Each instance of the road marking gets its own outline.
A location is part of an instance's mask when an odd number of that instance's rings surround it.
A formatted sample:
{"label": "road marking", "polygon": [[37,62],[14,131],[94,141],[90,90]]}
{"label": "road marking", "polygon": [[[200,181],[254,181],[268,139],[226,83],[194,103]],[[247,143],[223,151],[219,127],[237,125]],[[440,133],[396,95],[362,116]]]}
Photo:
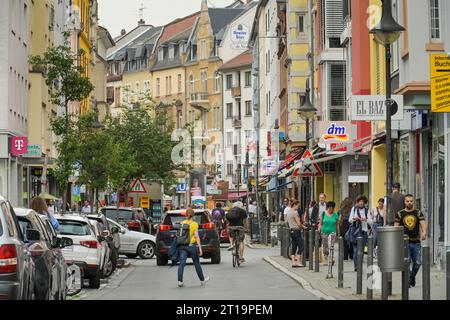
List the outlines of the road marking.
{"label": "road marking", "polygon": [[303,288],[311,293],[317,297],[321,299],[328,300],[337,300],[335,297],[329,296],[325,294],[320,291],[313,288],[309,282],[297,274],[294,273],[290,271],[269,257],[264,257],[263,260],[267,262],[273,266],[275,268],[284,273],[290,277],[302,286]]}

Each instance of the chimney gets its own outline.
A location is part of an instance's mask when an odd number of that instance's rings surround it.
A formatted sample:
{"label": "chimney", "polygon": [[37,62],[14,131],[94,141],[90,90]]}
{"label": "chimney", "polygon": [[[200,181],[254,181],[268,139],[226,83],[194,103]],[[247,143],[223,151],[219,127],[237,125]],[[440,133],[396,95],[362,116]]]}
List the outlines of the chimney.
{"label": "chimney", "polygon": [[121,36],[126,35],[126,31],[127,30],[123,29],[121,31]]}
{"label": "chimney", "polygon": [[141,18],[138,22],[138,26],[145,25],[145,21],[142,19]]}

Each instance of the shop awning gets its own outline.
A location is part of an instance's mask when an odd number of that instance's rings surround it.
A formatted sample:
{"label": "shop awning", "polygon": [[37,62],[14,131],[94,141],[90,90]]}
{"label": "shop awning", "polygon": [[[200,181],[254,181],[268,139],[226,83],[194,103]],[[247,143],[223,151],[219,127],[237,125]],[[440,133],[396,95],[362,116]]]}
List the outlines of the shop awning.
{"label": "shop awning", "polygon": [[269,189],[267,192],[271,192],[278,191],[283,189],[287,186],[293,183],[294,183],[294,181],[290,181],[290,182],[285,183],[276,187],[276,188]]}
{"label": "shop awning", "polygon": [[236,200],[242,197],[248,197],[246,196],[252,194],[245,191],[241,191],[243,192],[228,192],[228,200]]}

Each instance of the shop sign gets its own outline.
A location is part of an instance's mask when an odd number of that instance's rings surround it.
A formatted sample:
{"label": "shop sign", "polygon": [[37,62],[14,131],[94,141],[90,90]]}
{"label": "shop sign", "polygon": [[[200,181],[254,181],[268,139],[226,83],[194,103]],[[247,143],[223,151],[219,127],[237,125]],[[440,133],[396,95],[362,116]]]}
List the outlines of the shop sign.
{"label": "shop sign", "polygon": [[186,193],[187,189],[187,184],[185,183],[179,183],[176,187],[176,192],[179,193]]}
{"label": "shop sign", "polygon": [[450,55],[446,54],[430,54],[430,69],[431,108],[431,112],[450,112]]}
{"label": "shop sign", "polygon": [[248,43],[250,35],[249,28],[243,24],[238,24],[231,27],[231,35],[232,49],[247,49],[248,47]]}
{"label": "shop sign", "polygon": [[24,155],[23,153],[23,158],[40,158],[42,157],[42,153],[41,146],[39,145],[28,145],[27,150],[27,151]]}
{"label": "shop sign", "polygon": [[354,138],[355,126],[349,121],[319,121],[319,129],[320,143],[327,144],[337,143],[338,144],[348,144],[353,143]]}
{"label": "shop sign", "polygon": [[[382,95],[355,95],[351,97],[351,106],[352,112],[351,121],[386,121],[386,97]],[[393,120],[403,120],[403,115],[404,103],[402,95],[395,95],[390,98],[397,104],[398,108],[397,112],[390,118]]]}
{"label": "shop sign", "polygon": [[11,146],[10,144],[11,150],[11,155],[15,157],[22,155],[26,153],[27,153],[27,149],[28,145],[27,137],[11,137],[10,142],[11,140]]}

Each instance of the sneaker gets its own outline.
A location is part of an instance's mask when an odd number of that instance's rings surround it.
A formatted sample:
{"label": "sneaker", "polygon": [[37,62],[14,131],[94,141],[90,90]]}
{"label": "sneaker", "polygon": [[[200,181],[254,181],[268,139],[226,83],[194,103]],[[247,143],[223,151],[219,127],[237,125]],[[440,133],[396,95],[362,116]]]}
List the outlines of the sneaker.
{"label": "sneaker", "polygon": [[183,287],[184,285],[185,284],[181,281],[178,281],[178,287]]}
{"label": "sneaker", "polygon": [[227,250],[230,251],[232,251],[234,249],[234,245],[230,245]]}
{"label": "sneaker", "polygon": [[208,275],[202,282],[201,280],[201,285],[205,285],[208,281],[209,283],[210,278]]}
{"label": "sneaker", "polygon": [[412,279],[410,279],[410,283],[409,284],[410,288],[413,287],[415,287],[416,283],[416,281]]}
{"label": "sneaker", "polygon": [[246,260],[243,258],[241,258],[240,261],[240,263],[244,263]]}

